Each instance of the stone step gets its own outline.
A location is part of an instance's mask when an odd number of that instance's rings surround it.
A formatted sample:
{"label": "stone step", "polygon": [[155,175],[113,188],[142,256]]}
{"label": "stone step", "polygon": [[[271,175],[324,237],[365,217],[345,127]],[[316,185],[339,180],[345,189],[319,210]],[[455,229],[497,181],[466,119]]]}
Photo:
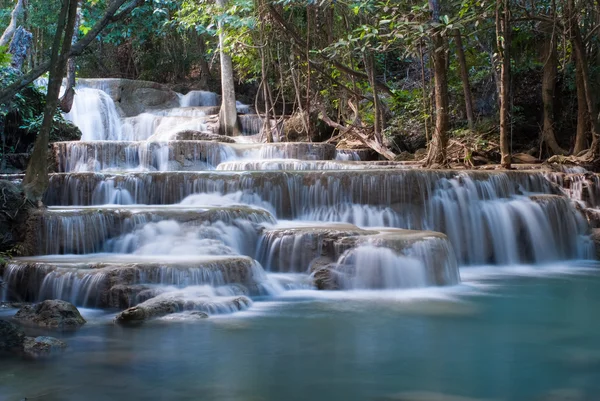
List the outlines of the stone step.
{"label": "stone step", "polygon": [[125,141],[56,142],[52,146],[53,150],[54,172],[74,172],[116,170],[130,170],[134,169],[168,171],[191,171],[212,170],[220,163],[227,161],[248,158],[271,159],[279,158],[309,160],[330,160],[336,158],[335,146],[328,144],[294,143],[274,143],[268,144],[246,143],[224,143],[213,141],[178,140],[165,142]]}
{"label": "stone step", "polygon": [[251,258],[240,256],[154,256],[107,254],[93,254],[91,255],[49,255],[38,257],[14,258],[5,267],[2,276],[5,284],[2,288],[4,300],[35,301],[47,299],[60,299],[82,306],[107,308],[108,307],[123,308],[131,306],[165,291],[165,286],[180,287],[207,285],[217,288],[224,286],[233,285],[234,290],[226,290],[250,294],[260,294],[264,292],[262,285],[265,281],[265,276],[261,266]]}
{"label": "stone step", "polygon": [[519,171],[501,172],[489,171],[413,170],[409,169],[373,169],[362,171],[321,171],[199,172],[183,172],[85,173],[51,174],[49,188],[44,201],[49,205],[87,205],[111,203],[111,194],[117,191],[126,191],[133,204],[176,204],[190,194],[211,192],[230,193],[241,191],[254,193],[264,200],[272,204],[280,218],[298,217],[319,207],[334,207],[345,204],[358,204],[391,207],[395,209],[413,208],[422,209],[437,191],[449,189],[447,196],[457,196],[455,188],[462,188],[471,191],[473,200],[505,198],[518,194],[531,193],[546,193],[557,194],[561,191],[545,178],[544,174]]}
{"label": "stone step", "polygon": [[360,170],[383,169],[406,169],[419,167],[416,163],[406,162],[380,161],[355,161],[333,160],[321,160],[311,161],[291,159],[269,159],[265,160],[248,160],[228,161],[220,163],[215,170],[226,171],[263,171],[267,170],[276,171],[299,170],[303,171],[322,170]]}
{"label": "stone step", "polygon": [[[413,258],[415,262],[422,264],[422,272],[425,279],[423,286],[435,286],[454,285],[459,282],[458,264],[451,244],[445,235],[438,232],[374,228],[362,229],[350,224],[326,224],[289,222],[264,231],[259,242],[256,259],[260,261],[267,271],[280,272],[314,272],[325,268],[336,271],[340,268],[339,261],[347,259],[346,254],[364,246],[376,247],[381,252],[388,252]],[[390,266],[402,275],[402,265]]]}
{"label": "stone step", "polygon": [[100,207],[95,206],[85,207],[52,207],[35,212],[28,224],[32,231],[28,236],[28,242],[24,245],[29,254],[37,255],[48,254],[84,254],[104,251],[106,241],[142,228],[148,223],[169,220],[188,225],[198,225],[219,222],[230,225],[239,219],[253,223],[275,223],[273,215],[264,209],[242,205],[222,206],[181,205],[156,206],[136,205],[130,206],[107,205]]}

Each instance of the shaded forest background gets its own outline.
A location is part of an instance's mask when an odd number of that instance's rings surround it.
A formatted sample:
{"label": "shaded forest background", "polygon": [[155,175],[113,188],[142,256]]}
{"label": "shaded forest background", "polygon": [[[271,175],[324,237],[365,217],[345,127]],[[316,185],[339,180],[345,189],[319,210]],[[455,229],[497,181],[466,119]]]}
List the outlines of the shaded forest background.
{"label": "shaded forest background", "polygon": [[[77,77],[113,77],[161,82],[182,93],[197,89],[221,92],[220,49],[231,56],[234,70],[233,80],[238,100],[255,106],[262,115],[287,121],[284,139],[345,142],[349,146],[370,146],[384,158],[421,159],[431,166],[459,162],[469,166],[501,162],[501,144],[506,144],[514,162],[572,155],[571,161],[593,163],[598,157],[598,109],[600,81],[600,2],[594,0],[498,1],[355,1],[231,0],[227,3],[198,0],[140,0],[125,17],[107,25],[75,60]],[[1,49],[2,87],[8,87],[20,74],[34,69],[51,58],[52,44],[63,2],[56,0],[27,0],[17,23],[32,34],[31,46],[19,72],[6,67],[11,59],[6,46]],[[45,96],[31,85],[2,105],[3,138],[13,138],[3,152],[18,151],[15,138],[35,137],[40,126]],[[76,35],[83,38],[103,16],[110,2],[105,0],[78,1],[80,7]],[[9,25],[16,1],[0,0],[0,32]],[[69,132],[57,111],[52,132]],[[218,34],[224,35],[224,47],[219,46]],[[20,147],[34,143],[22,140]]]}

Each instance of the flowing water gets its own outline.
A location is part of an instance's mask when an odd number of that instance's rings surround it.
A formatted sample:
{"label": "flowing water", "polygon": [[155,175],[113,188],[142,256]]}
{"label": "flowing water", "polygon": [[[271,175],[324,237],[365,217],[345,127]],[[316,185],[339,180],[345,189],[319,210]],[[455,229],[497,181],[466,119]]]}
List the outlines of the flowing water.
{"label": "flowing water", "polygon": [[[597,181],[586,171],[422,171],[407,163],[363,161],[368,152],[339,149],[319,143],[252,143],[265,125],[252,113],[241,118],[245,134],[230,143],[179,138],[180,132],[205,132],[218,109],[218,96],[197,90],[178,97],[180,107],[147,110],[128,118],[100,87],[79,89],[69,118],[83,129],[82,141],[53,144],[55,170],[44,202],[50,206],[32,217],[36,228],[26,244],[32,256],[12,259],[3,270],[0,300],[8,301],[67,300],[82,308],[89,323],[77,333],[52,333],[65,338],[70,350],[56,359],[33,363],[8,357],[0,373],[0,400],[40,399],[374,400],[454,400],[475,399],[532,400],[558,390],[586,399],[597,393],[600,370],[600,340],[596,340],[600,286],[588,223],[574,202],[596,208]],[[135,306],[152,312],[154,319],[132,327],[112,323],[119,311]],[[159,309],[168,303],[178,306],[176,311]],[[15,310],[0,310],[0,316],[8,318]],[[198,312],[208,312],[210,319],[200,319]]]}

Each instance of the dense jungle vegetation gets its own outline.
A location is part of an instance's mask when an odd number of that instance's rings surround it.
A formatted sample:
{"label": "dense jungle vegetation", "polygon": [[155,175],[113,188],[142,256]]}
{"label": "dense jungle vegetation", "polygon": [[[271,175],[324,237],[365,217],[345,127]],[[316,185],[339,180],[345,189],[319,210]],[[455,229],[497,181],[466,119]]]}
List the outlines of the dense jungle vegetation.
{"label": "dense jungle vegetation", "polygon": [[[228,112],[226,106],[236,99],[254,105],[264,117],[281,119],[287,140],[333,141],[350,146],[368,146],[387,159],[420,159],[428,166],[442,166],[457,162],[469,166],[494,163],[529,162],[538,159],[592,164],[599,157],[600,2],[596,0],[397,1],[195,0],[0,0],[0,61],[2,68],[0,96],[3,143],[14,147],[14,137],[41,138],[66,128],[58,109],[68,109],[68,95],[57,101],[62,77],[111,77],[156,81],[183,93],[196,88],[222,93],[221,124],[223,133],[236,133],[235,108]],[[48,101],[32,81],[49,72]],[[42,114],[46,108],[48,132],[44,132]],[[15,150],[5,146],[2,154]]]}

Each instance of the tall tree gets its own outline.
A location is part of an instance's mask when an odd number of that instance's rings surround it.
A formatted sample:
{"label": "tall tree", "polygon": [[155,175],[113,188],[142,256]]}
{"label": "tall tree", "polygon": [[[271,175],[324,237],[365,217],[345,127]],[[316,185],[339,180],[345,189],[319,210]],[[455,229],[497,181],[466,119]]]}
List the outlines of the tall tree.
{"label": "tall tree", "polygon": [[28,199],[35,202],[41,202],[42,197],[48,186],[48,164],[47,159],[49,136],[59,100],[59,94],[71,46],[71,42],[76,21],[78,0],[63,0],[62,6],[52,47],[52,53],[50,63],[50,73],[43,121],[37,137],[23,183],[24,192]]}
{"label": "tall tree", "polygon": [[456,48],[459,65],[465,104],[465,108],[469,129],[474,132],[475,125],[475,121],[471,88],[469,80],[469,73],[463,46],[461,33],[459,29],[454,29],[454,35]]}
{"label": "tall tree", "polygon": [[11,13],[11,18],[8,26],[0,37],[0,46],[6,46],[10,41],[17,28],[17,21],[24,9],[24,0],[17,0],[15,7]]}
{"label": "tall tree", "polygon": [[499,96],[500,100],[500,140],[501,162],[502,167],[507,168],[511,168],[510,134],[510,98],[511,62],[510,54],[511,38],[510,11],[510,0],[497,0],[496,5],[496,31],[497,49],[499,58],[500,68]]}
{"label": "tall tree", "polygon": [[568,154],[567,150],[561,148],[556,140],[555,131],[555,98],[558,60],[557,51],[557,32],[556,19],[553,23],[545,21],[541,23],[541,30],[544,35],[544,42],[541,56],[543,65],[542,90],[543,114],[543,119],[542,138],[551,154],[564,155]]}
{"label": "tall tree", "polygon": [[585,100],[591,128],[592,138],[592,142],[588,152],[586,153],[585,158],[590,161],[598,157],[600,142],[600,128],[598,120],[598,107],[596,102],[595,93],[593,90],[583,39],[581,34],[579,17],[576,9],[574,0],[568,0],[569,30],[571,34],[571,42],[573,47],[576,63],[577,73],[581,81],[578,89],[583,90],[583,94],[578,91],[578,97],[582,96]]}
{"label": "tall tree", "polygon": [[434,69],[435,112],[435,125],[426,162],[427,166],[446,164],[447,134],[449,123],[449,109],[447,67],[448,62],[447,57],[446,42],[442,27],[439,25],[441,13],[440,0],[429,0],[429,5],[432,16],[433,25],[432,42],[432,57]]}
{"label": "tall tree", "polygon": [[[220,56],[221,78],[221,88],[222,100],[219,115],[219,130],[222,135],[234,136],[239,134],[239,129],[237,117],[236,101],[235,92],[233,70],[232,59],[226,48],[226,41],[223,18],[218,21],[219,31],[219,46]],[[227,0],[217,0],[218,5],[224,12],[227,5]]]}

